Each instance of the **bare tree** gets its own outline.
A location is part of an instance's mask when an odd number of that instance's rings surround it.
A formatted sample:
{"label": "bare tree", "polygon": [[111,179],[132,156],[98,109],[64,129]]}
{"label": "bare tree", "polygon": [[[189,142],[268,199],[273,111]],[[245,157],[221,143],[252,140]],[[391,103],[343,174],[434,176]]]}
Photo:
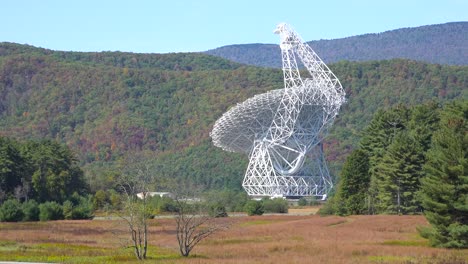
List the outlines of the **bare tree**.
{"label": "bare tree", "polygon": [[23,178],[21,178],[22,185],[19,185],[14,188],[14,196],[20,203],[23,198],[26,203],[28,200],[28,194],[30,190],[30,183]]}
{"label": "bare tree", "polygon": [[131,235],[132,246],[136,257],[140,260],[146,259],[148,247],[148,219],[150,218],[151,212],[148,202],[150,196],[148,195],[150,186],[154,183],[151,167],[149,162],[140,160],[134,157],[128,159],[124,162],[121,175],[118,184],[124,196],[122,212],[118,213],[119,217],[125,222]]}
{"label": "bare tree", "polygon": [[199,201],[193,196],[184,196],[178,195],[175,200],[176,201],[177,211],[175,219],[176,223],[176,230],[180,253],[182,256],[187,257],[197,244],[206,238],[218,231],[226,229],[230,226],[229,221],[217,218],[209,214],[207,206],[203,203]]}
{"label": "bare tree", "polygon": [[6,192],[7,191],[5,191],[0,188],[0,204],[3,203],[3,202],[6,198],[7,197]]}

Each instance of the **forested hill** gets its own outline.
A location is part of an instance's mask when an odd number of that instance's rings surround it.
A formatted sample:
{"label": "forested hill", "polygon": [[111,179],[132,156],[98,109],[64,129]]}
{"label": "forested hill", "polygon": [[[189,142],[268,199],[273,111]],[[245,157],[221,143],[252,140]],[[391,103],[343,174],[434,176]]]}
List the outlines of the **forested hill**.
{"label": "forested hill", "polygon": [[[343,60],[356,61],[385,60],[397,58],[402,58],[432,63],[454,65],[468,65],[468,22],[454,22],[450,23],[424,26],[412,28],[405,28],[388,31],[382,33],[361,35],[338,39],[313,41],[307,42],[326,63],[335,62]],[[246,44],[244,45],[230,45],[207,51],[206,53],[228,59],[237,62],[252,65],[281,68],[281,53],[278,45],[270,44]]]}
{"label": "forested hill", "polygon": [[[230,107],[256,94],[284,86],[281,70],[244,66],[219,58],[197,53],[157,54],[139,54],[115,52],[92,53],[60,52],[3,42],[0,46],[0,136],[23,138],[51,138],[69,145],[76,153],[93,188],[105,188],[113,184],[111,174],[114,162],[130,151],[149,153],[156,164],[155,176],[194,180],[198,184],[214,188],[240,188],[241,179],[246,167],[247,157],[225,152],[212,146],[209,136],[213,123]],[[392,60],[356,63],[342,62],[330,66],[345,87],[348,100],[331,132],[326,145],[328,156],[332,164],[341,162],[343,157],[356,142],[359,132],[379,107],[392,107],[396,104],[415,104],[431,99],[444,101],[459,98],[468,99],[468,66],[443,66],[405,60]]]}
{"label": "forested hill", "polygon": [[158,54],[149,54],[122,52],[77,52],[57,51],[26,45],[4,42],[0,42],[0,57],[7,58],[12,56],[22,58],[22,57],[39,58],[47,58],[56,62],[65,63],[79,63],[84,66],[103,66],[125,68],[135,68],[139,69],[148,68],[157,68],[161,70],[188,71],[235,69],[241,66],[240,64],[216,57],[208,56],[201,53],[180,53]]}

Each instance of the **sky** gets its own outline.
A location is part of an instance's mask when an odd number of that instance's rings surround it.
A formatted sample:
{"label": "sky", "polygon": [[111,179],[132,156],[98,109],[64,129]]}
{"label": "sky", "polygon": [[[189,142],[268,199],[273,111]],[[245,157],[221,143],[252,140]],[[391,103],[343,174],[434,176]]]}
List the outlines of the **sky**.
{"label": "sky", "polygon": [[119,51],[143,53],[196,52],[233,44],[262,43],[278,43],[280,38],[272,33],[278,23],[285,22],[291,25],[305,41],[340,38],[369,33],[377,33],[402,28],[462,21],[468,21],[468,0],[462,0],[321,0],[291,0],[287,1],[265,0],[129,0],[77,0],[73,1],[59,0],[0,0],[0,42],[12,42],[63,51]]}

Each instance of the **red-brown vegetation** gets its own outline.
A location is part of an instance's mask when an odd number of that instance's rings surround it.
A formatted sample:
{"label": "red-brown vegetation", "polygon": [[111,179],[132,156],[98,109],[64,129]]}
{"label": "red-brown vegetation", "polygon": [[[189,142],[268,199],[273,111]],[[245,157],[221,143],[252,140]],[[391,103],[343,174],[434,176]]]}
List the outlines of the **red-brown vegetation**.
{"label": "red-brown vegetation", "polygon": [[[163,263],[468,263],[468,250],[449,250],[428,247],[426,240],[418,236],[416,227],[428,224],[423,216],[358,216],[340,217],[336,216],[324,217],[317,216],[266,215],[251,217],[234,217],[220,221],[236,221],[229,230],[215,234],[202,242],[194,250],[195,257],[185,258],[157,259]],[[60,221],[33,223],[0,223],[0,242],[11,241],[27,246],[44,243],[57,243],[78,246],[84,246],[114,249],[117,253],[123,246],[121,238],[125,238],[126,233],[123,225],[118,225],[116,220],[92,220],[88,221]],[[172,252],[177,255],[178,247],[175,235],[175,221],[171,219],[156,219],[150,221],[150,231],[149,244],[156,247],[155,251]],[[159,255],[154,251],[151,255]],[[0,250],[0,260],[3,255]]]}

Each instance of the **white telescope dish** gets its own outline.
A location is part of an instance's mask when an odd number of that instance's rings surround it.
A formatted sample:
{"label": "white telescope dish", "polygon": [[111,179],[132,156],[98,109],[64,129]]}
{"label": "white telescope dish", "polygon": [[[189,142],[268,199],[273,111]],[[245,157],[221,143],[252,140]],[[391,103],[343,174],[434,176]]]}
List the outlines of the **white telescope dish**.
{"label": "white telescope dish", "polygon": [[[280,34],[284,81],[284,88],[257,95],[232,108],[217,120],[211,133],[214,145],[228,151],[246,153],[250,158],[249,164],[242,185],[250,196],[289,197],[316,196],[325,197],[332,187],[332,181],[324,157],[321,143],[326,131],[331,125],[345,99],[345,93],[338,79],[317,55],[297,34],[292,28],[284,23],[280,23],[274,32]],[[300,58],[311,77],[302,79],[296,61],[296,55]]]}

